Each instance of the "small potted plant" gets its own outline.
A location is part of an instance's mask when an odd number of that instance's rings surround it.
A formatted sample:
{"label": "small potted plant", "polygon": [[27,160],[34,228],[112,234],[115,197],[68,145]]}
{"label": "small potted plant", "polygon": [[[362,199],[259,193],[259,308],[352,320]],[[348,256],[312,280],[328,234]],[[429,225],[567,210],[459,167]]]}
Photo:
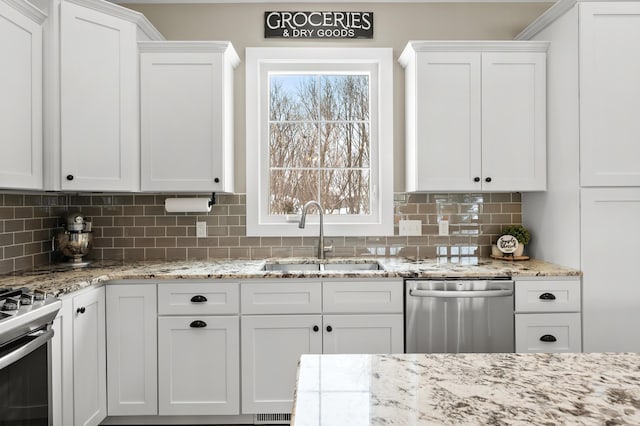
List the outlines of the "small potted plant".
{"label": "small potted plant", "polygon": [[511,235],[517,239],[518,243],[518,247],[514,253],[514,256],[522,256],[524,249],[525,245],[529,243],[531,238],[530,233],[523,225],[509,225],[504,227],[498,236],[498,238],[504,235]]}

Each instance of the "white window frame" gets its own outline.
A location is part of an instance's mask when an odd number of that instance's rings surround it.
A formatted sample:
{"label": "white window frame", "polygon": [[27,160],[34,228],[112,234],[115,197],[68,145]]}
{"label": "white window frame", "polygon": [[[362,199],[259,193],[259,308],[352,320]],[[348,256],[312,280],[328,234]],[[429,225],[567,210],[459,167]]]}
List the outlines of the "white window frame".
{"label": "white window frame", "polygon": [[310,209],[306,228],[298,228],[299,215],[269,215],[269,168],[268,145],[269,72],[317,71],[321,72],[342,71],[367,72],[370,77],[371,98],[370,112],[371,128],[371,215],[324,215],[324,231],[326,235],[341,236],[393,236],[393,50],[387,48],[264,47],[266,48],[246,48],[246,182],[247,204],[247,236],[313,236],[318,234],[317,224],[319,217],[314,209]]}

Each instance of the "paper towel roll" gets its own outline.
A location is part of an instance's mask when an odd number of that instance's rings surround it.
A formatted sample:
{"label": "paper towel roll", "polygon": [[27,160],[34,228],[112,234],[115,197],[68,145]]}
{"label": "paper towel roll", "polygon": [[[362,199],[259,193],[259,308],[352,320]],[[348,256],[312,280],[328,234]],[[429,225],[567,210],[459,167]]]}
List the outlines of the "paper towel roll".
{"label": "paper towel roll", "polygon": [[165,210],[170,213],[175,212],[192,212],[203,213],[211,211],[211,207],[209,204],[210,200],[205,198],[166,198],[165,201]]}

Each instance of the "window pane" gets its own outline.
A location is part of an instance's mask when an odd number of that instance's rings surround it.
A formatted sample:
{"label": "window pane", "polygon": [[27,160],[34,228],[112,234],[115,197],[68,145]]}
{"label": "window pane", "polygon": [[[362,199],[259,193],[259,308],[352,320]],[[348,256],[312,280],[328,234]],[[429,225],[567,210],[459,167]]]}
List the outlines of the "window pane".
{"label": "window pane", "polygon": [[308,200],[319,200],[327,214],[349,215],[354,214],[370,214],[370,173],[369,76],[356,74],[314,74],[272,74],[270,78],[269,145],[270,187],[270,214],[284,214],[297,212]]}
{"label": "window pane", "polygon": [[322,172],[321,191],[321,203],[325,211],[330,214],[337,214],[341,215],[358,214],[362,215],[369,214],[371,210],[370,203],[370,176],[368,171],[358,170],[325,170]]}
{"label": "window pane", "polygon": [[370,163],[370,150],[369,127],[368,123],[326,123],[322,127],[320,147],[322,159],[322,167],[331,168],[341,167],[352,168],[368,168]]}
{"label": "window pane", "polygon": [[278,123],[270,123],[269,161],[270,167],[288,168],[293,167],[319,167],[318,130],[318,125],[315,123],[290,123],[286,124]]}
{"label": "window pane", "polygon": [[365,75],[322,75],[320,78],[320,96],[321,102],[320,109],[322,119],[328,121],[369,121],[369,77]]}
{"label": "window pane", "polygon": [[269,214],[273,215],[282,214],[289,214],[299,212],[304,204],[310,200],[317,200],[318,196],[318,171],[297,170],[272,170],[270,184],[270,203]]}
{"label": "window pane", "polygon": [[316,76],[306,75],[270,75],[270,112],[269,116],[271,121],[317,121],[318,115],[318,111],[317,80]]}

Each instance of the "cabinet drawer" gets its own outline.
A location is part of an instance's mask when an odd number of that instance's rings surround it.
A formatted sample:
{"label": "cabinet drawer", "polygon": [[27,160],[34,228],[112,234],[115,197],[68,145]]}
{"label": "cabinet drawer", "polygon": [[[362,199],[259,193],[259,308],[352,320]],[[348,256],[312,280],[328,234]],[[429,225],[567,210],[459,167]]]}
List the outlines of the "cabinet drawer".
{"label": "cabinet drawer", "polygon": [[290,283],[276,282],[272,283],[266,282],[259,282],[257,283],[242,283],[241,292],[241,308],[243,314],[292,314],[319,313],[322,311],[321,286],[321,282],[296,282]]}
{"label": "cabinet drawer", "polygon": [[223,283],[211,281],[212,282],[205,282],[191,283],[187,282],[181,283],[162,283],[158,285],[158,315],[194,315],[217,314],[237,314],[239,310],[239,294],[238,283]]}
{"label": "cabinet drawer", "polygon": [[515,308],[516,312],[580,312],[580,280],[556,281],[545,280],[543,281],[516,281],[515,292]]}
{"label": "cabinet drawer", "polygon": [[580,313],[556,313],[552,314],[515,314],[516,352],[581,352],[581,340],[580,317]]}
{"label": "cabinet drawer", "polygon": [[326,313],[402,313],[403,309],[403,287],[401,281],[363,282],[343,281],[345,282],[323,282],[323,311]]}

